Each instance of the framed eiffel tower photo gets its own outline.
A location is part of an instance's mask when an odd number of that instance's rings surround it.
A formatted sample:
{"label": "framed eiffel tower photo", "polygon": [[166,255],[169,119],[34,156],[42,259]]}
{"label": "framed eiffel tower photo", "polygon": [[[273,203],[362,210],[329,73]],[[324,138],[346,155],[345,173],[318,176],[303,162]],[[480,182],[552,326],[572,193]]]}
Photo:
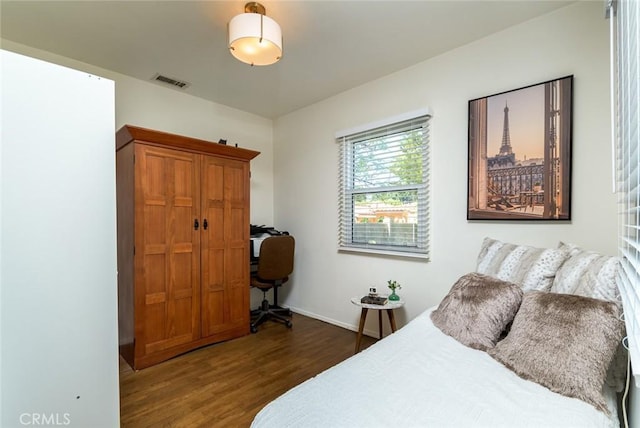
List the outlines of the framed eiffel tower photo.
{"label": "framed eiffel tower photo", "polygon": [[468,185],[467,220],[527,220],[565,221],[571,219],[571,158],[572,136],[572,99],[573,75],[556,79],[468,101]]}

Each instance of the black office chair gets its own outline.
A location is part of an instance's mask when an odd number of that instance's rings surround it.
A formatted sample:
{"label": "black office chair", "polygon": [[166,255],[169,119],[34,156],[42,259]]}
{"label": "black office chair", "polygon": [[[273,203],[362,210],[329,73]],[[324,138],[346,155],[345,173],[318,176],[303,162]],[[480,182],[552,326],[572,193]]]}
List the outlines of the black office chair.
{"label": "black office chair", "polygon": [[[295,240],[291,235],[281,235],[279,236],[271,236],[262,241],[259,252],[257,272],[251,276],[250,286],[263,290],[263,300],[261,306],[251,312],[251,332],[256,333],[259,325],[269,319],[284,322],[289,329],[293,326],[290,318],[292,314],[290,309],[278,306],[277,293],[279,287],[288,281],[288,277],[293,271]],[[266,292],[273,288],[273,304],[270,304],[266,297]]]}

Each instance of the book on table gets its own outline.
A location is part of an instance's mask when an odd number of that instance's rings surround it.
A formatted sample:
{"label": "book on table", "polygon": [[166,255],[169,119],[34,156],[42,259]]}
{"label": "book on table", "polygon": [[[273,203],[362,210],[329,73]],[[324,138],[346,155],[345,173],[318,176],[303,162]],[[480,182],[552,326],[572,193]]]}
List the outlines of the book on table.
{"label": "book on table", "polygon": [[370,296],[368,295],[361,298],[361,303],[366,304],[384,305],[388,302],[388,298],[384,296]]}

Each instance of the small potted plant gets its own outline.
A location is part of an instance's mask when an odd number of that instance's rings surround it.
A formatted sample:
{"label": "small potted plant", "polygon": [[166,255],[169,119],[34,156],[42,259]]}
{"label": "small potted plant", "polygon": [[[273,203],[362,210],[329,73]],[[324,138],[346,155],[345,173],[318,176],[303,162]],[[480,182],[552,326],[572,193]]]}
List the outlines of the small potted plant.
{"label": "small potted plant", "polygon": [[533,187],[533,191],[536,193],[538,193],[542,191],[542,187],[540,182],[535,182]]}
{"label": "small potted plant", "polygon": [[393,280],[388,280],[388,286],[392,291],[392,293],[388,296],[388,300],[392,301],[396,301],[400,300],[400,298],[396,293],[396,289],[401,289],[401,286],[397,281]]}

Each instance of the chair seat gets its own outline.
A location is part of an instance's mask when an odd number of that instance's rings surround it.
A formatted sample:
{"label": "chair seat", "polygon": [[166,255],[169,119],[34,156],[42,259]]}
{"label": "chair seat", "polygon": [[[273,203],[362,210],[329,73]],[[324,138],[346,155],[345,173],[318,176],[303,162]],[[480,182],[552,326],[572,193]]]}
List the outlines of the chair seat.
{"label": "chair seat", "polygon": [[268,290],[276,286],[278,286],[287,282],[289,278],[287,276],[281,280],[276,281],[264,280],[255,276],[251,278],[251,286],[260,289],[264,291]]}
{"label": "chair seat", "polygon": [[[260,324],[269,319],[284,322],[289,329],[293,326],[290,318],[292,314],[289,309],[278,306],[278,288],[287,282],[293,269],[293,262],[295,242],[294,237],[287,235],[268,237],[261,243],[257,269],[250,279],[250,286],[259,289],[263,292],[263,300],[260,307],[251,312],[251,330],[254,334]],[[270,304],[266,297],[266,292],[273,288],[273,304]]]}

